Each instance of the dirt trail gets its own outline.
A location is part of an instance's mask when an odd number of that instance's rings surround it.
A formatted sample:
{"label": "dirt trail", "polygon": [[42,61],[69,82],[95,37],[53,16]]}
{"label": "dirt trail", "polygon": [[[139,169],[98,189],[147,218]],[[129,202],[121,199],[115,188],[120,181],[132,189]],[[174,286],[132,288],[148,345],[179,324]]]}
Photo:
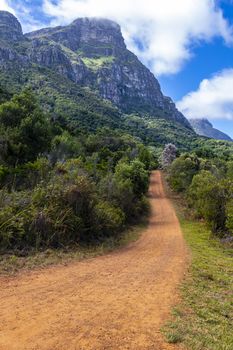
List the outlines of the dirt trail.
{"label": "dirt trail", "polygon": [[169,316],[170,309],[177,299],[176,293],[177,285],[183,276],[186,256],[186,250],[178,220],[169,199],[165,196],[160,172],[154,172],[151,177],[150,192],[150,199],[152,210],[149,226],[138,241],[119,251],[100,257],[72,264],[68,266],[59,266],[39,271],[32,272],[12,278],[0,278],[0,350],[102,350],[106,349],[117,350],[157,350],[174,349],[174,347],[165,343],[159,331],[161,326]]}

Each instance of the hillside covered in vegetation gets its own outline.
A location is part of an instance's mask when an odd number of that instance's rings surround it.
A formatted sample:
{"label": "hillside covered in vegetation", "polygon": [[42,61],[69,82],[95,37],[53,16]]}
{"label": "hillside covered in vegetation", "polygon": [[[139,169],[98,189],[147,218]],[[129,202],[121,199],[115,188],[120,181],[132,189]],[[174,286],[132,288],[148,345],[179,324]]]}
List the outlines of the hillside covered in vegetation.
{"label": "hillside covered in vegetation", "polygon": [[[14,16],[1,10],[0,15],[0,76],[1,80],[0,97],[0,124],[1,134],[0,183],[1,189],[0,204],[1,208],[0,221],[0,248],[4,251],[27,251],[49,247],[62,247],[80,243],[86,244],[100,242],[110,235],[116,235],[129,225],[139,221],[149,208],[145,197],[148,187],[149,171],[161,166],[160,157],[165,145],[171,143],[177,147],[177,157],[184,152],[191,152],[195,154],[198,170],[208,171],[219,180],[219,176],[207,167],[212,167],[212,159],[219,159],[218,172],[223,175],[227,168],[226,162],[231,161],[233,145],[231,142],[210,140],[198,136],[191,127],[188,121],[176,108],[172,100],[162,94],[158,81],[153,75],[126,47],[119,26],[115,23],[107,20],[89,19],[80,19],[65,27],[49,28],[24,35],[20,24]],[[185,173],[185,181],[192,176]],[[207,165],[202,170],[202,161]]]}

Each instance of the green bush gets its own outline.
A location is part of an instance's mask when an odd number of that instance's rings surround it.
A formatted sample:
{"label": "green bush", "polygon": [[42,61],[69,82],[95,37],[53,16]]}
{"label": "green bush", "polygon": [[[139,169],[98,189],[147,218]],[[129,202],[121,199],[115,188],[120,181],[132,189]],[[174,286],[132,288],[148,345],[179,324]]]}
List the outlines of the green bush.
{"label": "green bush", "polygon": [[233,181],[233,161],[231,161],[227,163],[227,177]]}
{"label": "green bush", "polygon": [[[113,235],[118,235],[125,225],[138,221],[143,214],[148,210],[148,202],[144,195],[148,191],[149,177],[149,170],[156,164],[158,153],[154,148],[147,148],[137,139],[121,130],[105,128],[98,129],[98,114],[79,109],[80,115],[67,116],[67,113],[72,109],[70,104],[64,116],[59,112],[49,116],[45,115],[40,108],[37,100],[30,90],[26,90],[6,101],[0,105],[0,128],[1,136],[0,149],[1,153],[0,164],[0,250],[27,251],[31,249],[44,249],[50,247],[61,247],[77,244],[95,243]],[[85,117],[92,118],[93,124],[92,133],[83,130],[79,122]]]}
{"label": "green bush", "polygon": [[227,161],[223,158],[199,158],[194,154],[183,154],[178,159],[174,160],[169,169],[168,178],[170,184],[173,189],[178,192],[184,192],[190,206],[195,209],[197,216],[206,220],[210,227],[213,233],[223,236],[229,232],[232,232],[232,194],[233,196],[232,178],[233,170],[232,161]]}
{"label": "green bush", "polygon": [[192,181],[194,175],[198,173],[199,169],[199,161],[197,157],[193,156],[190,156],[184,155],[174,160],[174,161],[170,167],[169,172],[169,182],[171,186],[175,191],[180,192],[186,191],[190,185]]}
{"label": "green bush", "polygon": [[208,171],[202,170],[201,172],[193,177],[192,183],[189,190],[189,199],[193,206],[197,211],[198,214],[205,219],[210,226],[213,232],[221,232],[225,229],[226,215],[225,210],[227,194],[227,191],[223,183],[218,180],[215,176]]}
{"label": "green bush", "polygon": [[51,128],[47,118],[40,108],[35,98],[30,90],[26,90],[19,95],[15,95],[11,100],[0,105],[0,126],[2,138],[1,142],[4,146],[4,151],[2,154],[2,160],[7,163],[13,165],[21,164],[28,161],[32,161],[36,159],[38,155],[46,151],[50,148],[51,136]]}
{"label": "green bush", "polygon": [[233,199],[231,199],[227,202],[226,209],[226,215],[227,219],[226,220],[226,226],[231,234],[233,234]]}
{"label": "green bush", "polygon": [[99,234],[103,236],[104,237],[111,236],[120,231],[122,228],[125,221],[125,215],[121,209],[119,208],[113,207],[109,202],[103,201],[99,201],[101,202],[98,202],[94,209],[95,221],[95,226],[94,230],[98,232],[99,230]]}
{"label": "green bush", "polygon": [[148,177],[148,173],[145,169],[145,168],[144,164],[137,159],[136,159],[129,164],[124,162],[121,162],[117,165],[115,173],[115,177],[117,181],[119,181],[130,180],[134,194],[139,197],[146,193],[148,189],[149,181]]}

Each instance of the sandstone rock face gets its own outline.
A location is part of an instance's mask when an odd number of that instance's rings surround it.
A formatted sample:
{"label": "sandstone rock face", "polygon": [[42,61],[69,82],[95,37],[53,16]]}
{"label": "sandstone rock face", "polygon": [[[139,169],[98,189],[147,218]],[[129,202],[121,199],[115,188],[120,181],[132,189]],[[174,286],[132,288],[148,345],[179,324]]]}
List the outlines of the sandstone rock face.
{"label": "sandstone rock face", "polygon": [[21,25],[17,19],[11,14],[8,12],[4,11],[0,11],[0,40],[4,40],[12,42],[13,41],[18,41],[23,39],[23,34]]}
{"label": "sandstone rock face", "polygon": [[[7,55],[13,57],[29,64],[35,64],[49,68],[65,76],[81,86],[88,87],[95,91],[105,99],[109,100],[125,113],[148,113],[153,116],[161,116],[167,119],[174,120],[190,128],[190,124],[184,116],[177,110],[175,105],[170,98],[163,96],[158,82],[154,76],[138,59],[133,53],[127,50],[119,25],[112,21],[106,19],[88,18],[81,18],[76,20],[68,26],[44,29],[23,35],[21,27],[16,18],[8,13],[0,11],[0,25],[3,30],[2,39],[7,40],[7,36],[13,41],[18,40],[18,46],[12,45],[12,52],[1,54],[1,49],[5,49],[4,44],[0,44],[0,65],[6,66]],[[20,40],[23,43],[20,47]]]}
{"label": "sandstone rock face", "polygon": [[47,28],[27,34],[28,38],[39,38],[43,37],[61,44],[75,52],[79,50],[82,50],[86,57],[95,57],[96,55],[103,56],[108,56],[115,55],[117,51],[125,50],[126,48],[121,32],[120,26],[114,22],[106,19],[86,18],[79,18],[69,25],[65,27]]}

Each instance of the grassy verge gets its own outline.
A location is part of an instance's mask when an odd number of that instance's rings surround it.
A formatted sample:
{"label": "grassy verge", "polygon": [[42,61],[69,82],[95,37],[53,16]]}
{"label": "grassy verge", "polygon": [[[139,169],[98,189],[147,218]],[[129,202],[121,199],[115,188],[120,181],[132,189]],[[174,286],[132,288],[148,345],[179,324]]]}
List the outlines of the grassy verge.
{"label": "grassy verge", "polygon": [[67,264],[73,261],[80,261],[87,258],[91,258],[105,254],[117,249],[120,249],[128,244],[137,240],[142,232],[147,226],[147,218],[138,225],[131,227],[126,230],[120,235],[117,237],[112,237],[107,239],[102,243],[97,245],[85,246],[78,246],[72,249],[68,249],[64,250],[60,249],[56,250],[50,249],[41,252],[35,251],[25,257],[21,257],[16,255],[11,254],[5,255],[0,255],[0,275],[11,275],[16,273],[22,270],[29,270],[37,268],[44,268],[51,265],[60,264]]}
{"label": "grassy verge", "polygon": [[182,302],[178,307],[173,310],[173,318],[163,330],[168,342],[173,343],[183,343],[186,349],[201,350],[233,350],[233,250],[222,245],[219,240],[212,238],[209,230],[204,223],[186,217],[187,212],[183,205],[176,199],[174,202],[178,212],[182,229],[186,240],[191,250],[192,260],[185,280],[181,287]]}

